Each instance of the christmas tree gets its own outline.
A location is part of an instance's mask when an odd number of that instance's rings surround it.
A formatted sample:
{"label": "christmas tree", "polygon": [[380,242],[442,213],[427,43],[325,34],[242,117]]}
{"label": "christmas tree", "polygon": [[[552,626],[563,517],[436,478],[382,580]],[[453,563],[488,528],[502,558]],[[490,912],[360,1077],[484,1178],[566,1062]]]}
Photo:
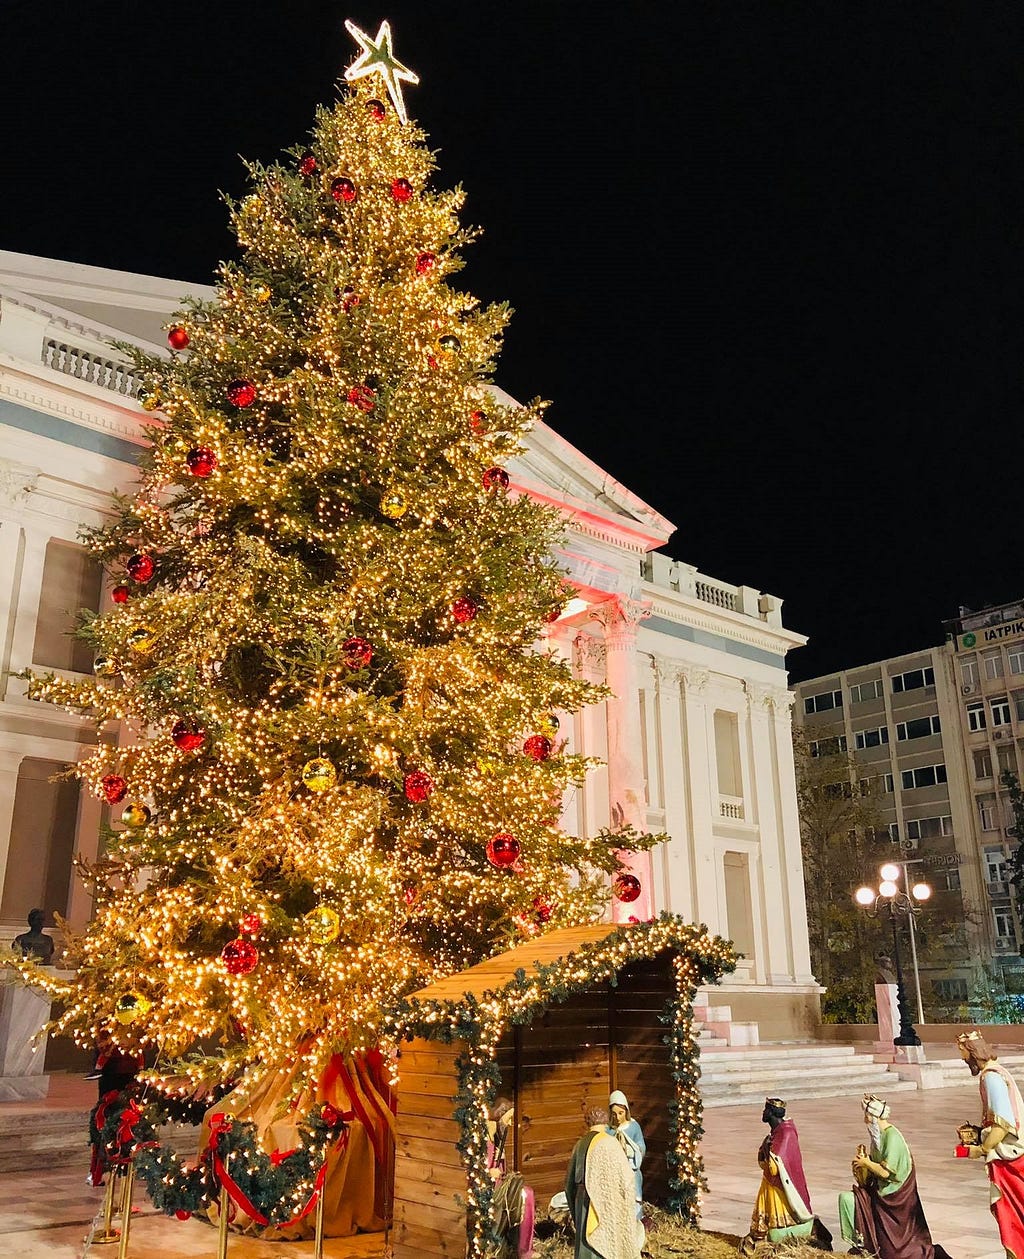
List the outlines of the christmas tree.
{"label": "christmas tree", "polygon": [[33,679],[32,696],[94,715],[100,732],[122,722],[120,745],[104,739],[76,771],[119,812],[102,866],[81,871],[97,886],[97,916],[81,941],[76,979],[45,982],[64,1005],[54,1027],[87,1044],[107,1026],[125,1048],[155,1047],[157,1078],[217,1081],[266,1075],[298,1061],[291,1088],[317,1078],[332,1056],[379,1045],[395,1003],[411,990],[509,947],[528,934],[600,918],[613,885],[629,901],[639,888],[616,854],[656,842],[630,831],[573,837],[558,825],[562,793],[582,782],[588,762],[565,751],[558,720],[604,698],[542,641],[570,594],[553,554],[564,523],[557,513],[515,492],[505,468],[543,408],[502,406],[488,385],[510,311],[503,305],[483,306],[450,284],[473,232],[460,226],[463,192],[431,189],[434,161],[421,130],[406,121],[399,83],[412,77],[391,55],[390,41],[359,36],[364,52],[348,73],[353,82],[334,109],[319,111],[310,143],[276,166],[249,165],[253,191],[230,210],[241,259],[221,265],[215,301],[188,301],[169,329],[170,358],[148,358],[127,346],[145,380],[141,403],[152,415],[139,490],[89,542],[117,583],[110,612],[84,621],[80,632],[96,651],[94,680]]}

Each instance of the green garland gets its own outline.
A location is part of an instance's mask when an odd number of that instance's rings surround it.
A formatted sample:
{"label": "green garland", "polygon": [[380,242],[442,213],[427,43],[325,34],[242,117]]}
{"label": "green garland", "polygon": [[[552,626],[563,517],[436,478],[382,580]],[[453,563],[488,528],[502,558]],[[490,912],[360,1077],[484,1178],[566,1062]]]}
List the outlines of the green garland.
{"label": "green garland", "polygon": [[[215,1152],[242,1194],[264,1215],[270,1225],[283,1226],[295,1221],[315,1190],[315,1181],[329,1150],[345,1131],[343,1120],[327,1123],[322,1113],[309,1115],[299,1127],[300,1145],[283,1157],[268,1156],[259,1144],[256,1125],[225,1116],[209,1153],[193,1164],[159,1142],[156,1128],[168,1119],[168,1110],[153,1101],[140,1109],[128,1090],[109,1108],[100,1138],[109,1158],[134,1160],[136,1176],[142,1181],[156,1209],[182,1219],[205,1211],[218,1200],[220,1188],[215,1175],[211,1155]],[[128,1122],[131,1134],[127,1141],[123,1123]]]}

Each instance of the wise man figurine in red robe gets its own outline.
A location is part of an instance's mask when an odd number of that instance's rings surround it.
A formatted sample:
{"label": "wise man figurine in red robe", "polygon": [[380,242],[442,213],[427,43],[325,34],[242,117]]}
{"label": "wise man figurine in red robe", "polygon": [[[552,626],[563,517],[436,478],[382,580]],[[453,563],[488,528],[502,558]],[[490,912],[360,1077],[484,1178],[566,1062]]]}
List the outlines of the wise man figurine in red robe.
{"label": "wise man figurine in red robe", "polygon": [[990,1182],[990,1208],[995,1218],[1007,1259],[1024,1259],[1024,1100],[1014,1080],[998,1061],[997,1056],[978,1030],[962,1033],[957,1039],[957,1045],[972,1074],[979,1078],[982,1108],[981,1132],[966,1148],[969,1157],[984,1158]]}
{"label": "wise man figurine in red robe", "polygon": [[786,1115],[786,1103],[778,1098],[765,1098],[762,1121],[769,1125],[770,1131],[759,1148],[757,1158],[762,1171],[762,1180],[755,1203],[749,1233],[740,1246],[741,1254],[753,1254],[759,1241],[778,1243],[801,1240],[822,1250],[832,1251],[832,1236],[812,1211],[803,1165],[796,1126]]}

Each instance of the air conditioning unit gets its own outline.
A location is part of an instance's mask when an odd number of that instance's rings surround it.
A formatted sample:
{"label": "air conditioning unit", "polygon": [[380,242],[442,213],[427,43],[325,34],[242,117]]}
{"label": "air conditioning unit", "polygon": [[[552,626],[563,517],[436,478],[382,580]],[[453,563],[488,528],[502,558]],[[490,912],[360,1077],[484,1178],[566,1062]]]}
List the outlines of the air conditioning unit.
{"label": "air conditioning unit", "polygon": [[964,684],[961,688],[962,695],[968,695],[973,694],[976,688],[972,685],[968,684]]}
{"label": "air conditioning unit", "polygon": [[999,881],[990,881],[987,885],[990,896],[995,897],[1005,897],[1009,895],[1009,884],[1005,881],[1001,880]]}
{"label": "air conditioning unit", "polygon": [[919,838],[907,836],[903,838],[899,841],[899,847],[905,851],[916,851],[919,846]]}
{"label": "air conditioning unit", "polygon": [[1005,738],[1007,733],[1002,730],[993,730],[992,733],[992,738],[995,740],[1001,740]]}
{"label": "air conditioning unit", "polygon": [[1016,825],[1005,827],[1005,833],[1008,838],[1017,838],[1018,832]]}
{"label": "air conditioning unit", "polygon": [[1014,940],[1003,938],[996,938],[994,942],[994,948],[996,952],[1009,952],[1014,950],[1016,942]]}

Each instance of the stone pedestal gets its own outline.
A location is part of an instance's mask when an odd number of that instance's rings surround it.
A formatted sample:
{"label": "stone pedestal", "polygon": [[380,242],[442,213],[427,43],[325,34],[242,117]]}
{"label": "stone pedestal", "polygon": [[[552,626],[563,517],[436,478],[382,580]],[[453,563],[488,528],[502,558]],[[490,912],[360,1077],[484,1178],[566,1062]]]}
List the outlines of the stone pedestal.
{"label": "stone pedestal", "polygon": [[875,1043],[875,1053],[887,1055],[891,1058],[894,1052],[894,1039],[899,1033],[900,1021],[898,1008],[897,985],[893,983],[876,983],[874,987],[876,1003],[878,1030],[878,1039]]}
{"label": "stone pedestal", "polygon": [[49,1019],[51,1002],[49,997],[32,988],[25,987],[9,969],[0,972],[0,1102],[41,1099],[48,1095],[50,1077],[44,1073],[45,1041],[32,1042],[34,1037]]}

